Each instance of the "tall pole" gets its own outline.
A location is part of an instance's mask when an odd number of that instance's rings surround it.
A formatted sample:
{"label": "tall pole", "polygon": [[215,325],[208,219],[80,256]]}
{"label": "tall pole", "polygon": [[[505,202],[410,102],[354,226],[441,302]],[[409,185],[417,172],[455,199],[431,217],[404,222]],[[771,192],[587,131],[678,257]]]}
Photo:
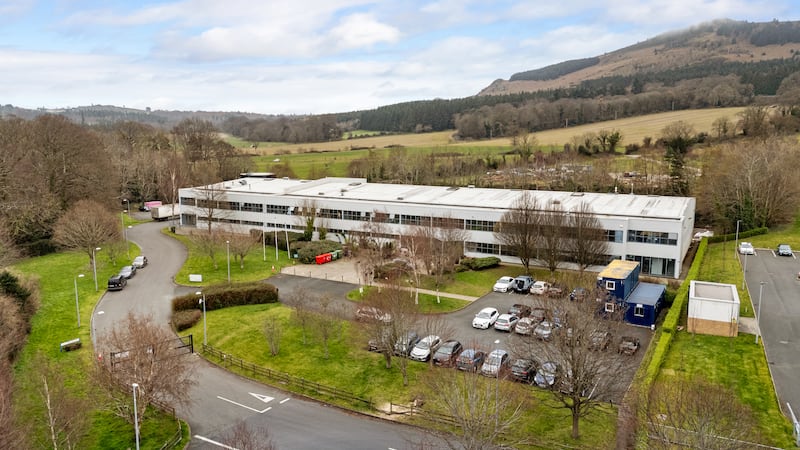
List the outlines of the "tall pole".
{"label": "tall pole", "polygon": [[747,258],[748,254],[746,252],[744,255],[743,274],[742,289],[746,288],[745,287],[745,280],[747,264]]}
{"label": "tall pole", "polygon": [[126,203],[126,211],[129,217],[130,217],[130,204],[128,199],[124,199],[124,200]]}
{"label": "tall pole", "polygon": [[736,244],[736,249],[738,252],[739,231],[740,221],[742,220],[737,220],[736,225],[736,238],[735,236]]}
{"label": "tall pole", "polygon": [[277,229],[275,229],[274,232],[275,248],[275,252],[276,256],[275,258],[277,264],[279,257],[278,241],[277,234]]}
{"label": "tall pole", "polygon": [[77,325],[79,329],[81,325],[80,319],[79,300],[78,292],[77,279],[85,276],[82,274],[78,274],[74,279],[75,301],[76,305]]}
{"label": "tall pole", "polygon": [[126,251],[128,255],[129,259],[130,257],[129,244],[127,228],[125,224],[124,217],[124,213],[130,211],[128,210],[124,210],[121,214],[121,221],[126,247]]}
{"label": "tall pole", "polygon": [[[503,361],[498,361],[496,376],[495,403],[495,433],[499,427],[499,392],[500,374],[501,362]],[[498,339],[493,342],[497,345],[502,341]]]}
{"label": "tall pole", "polygon": [[228,282],[230,285],[231,279],[230,258],[230,241],[226,239],[226,243],[227,263],[227,276]]}
{"label": "tall pole", "polygon": [[206,313],[206,301],[204,293],[200,291],[199,291],[195,293],[199,296],[202,295],[200,302],[201,303],[203,307],[202,312],[203,310],[203,342],[204,348],[207,344],[207,336]]}
{"label": "tall pole", "polygon": [[96,262],[96,251],[98,251],[102,249],[99,247],[97,247],[92,250],[92,258],[93,274],[96,292],[98,292],[99,291],[97,279]]}
{"label": "tall pole", "polygon": [[288,230],[286,229],[284,229],[285,233],[286,244],[287,248],[287,256],[290,260],[291,258],[291,256],[289,246]]}
{"label": "tall pole", "polygon": [[761,309],[762,301],[763,287],[766,282],[761,281],[759,291],[759,302],[757,314],[756,318],[757,322],[757,333],[755,339],[755,343],[758,344],[760,335],[761,335],[760,330],[760,325]]}
{"label": "tall pole", "polygon": [[137,402],[136,391],[139,386],[137,383],[132,383],[133,393],[134,408],[135,430],[135,434],[136,450],[140,450],[140,445],[138,415]]}
{"label": "tall pole", "polygon": [[262,243],[263,257],[263,261],[266,262],[266,254],[265,235],[265,230],[262,223]]}

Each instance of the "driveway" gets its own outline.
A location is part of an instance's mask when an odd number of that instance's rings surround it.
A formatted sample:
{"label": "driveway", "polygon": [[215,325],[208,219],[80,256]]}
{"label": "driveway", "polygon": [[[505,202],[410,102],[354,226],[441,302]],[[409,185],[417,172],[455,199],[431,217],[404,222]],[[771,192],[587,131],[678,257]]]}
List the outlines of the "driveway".
{"label": "driveway", "polygon": [[[755,309],[759,311],[759,296],[761,299],[759,325],[762,335],[767,360],[781,409],[785,415],[789,416],[786,405],[790,404],[796,415],[800,415],[800,386],[797,381],[800,370],[800,301],[798,301],[800,263],[796,253],[791,257],[779,257],[770,249],[757,249],[755,255],[747,256],[745,279]],[[744,268],[744,256],[740,255]]]}
{"label": "driveway", "polygon": [[[189,355],[193,358],[197,384],[190,393],[193,405],[175,410],[191,427],[190,449],[212,449],[225,448],[225,437],[236,424],[243,421],[255,429],[267,428],[277,448],[297,449],[345,448],[349,449],[404,448],[417,448],[416,442],[426,442],[427,448],[444,448],[435,442],[430,433],[416,428],[345,411],[312,401],[241,377],[214,366],[196,355]],[[186,257],[186,251],[181,244],[160,232],[166,223],[144,223],[129,229],[129,239],[139,245],[151,263],[129,281],[128,286],[122,291],[106,293],[96,305],[92,322],[93,338],[99,343],[98,350],[102,350],[103,336],[124,319],[129,311],[138,314],[152,314],[157,323],[168,326],[171,300],[174,296],[194,291],[194,288],[179,286],[173,283],[173,276],[180,268]],[[303,284],[317,290],[313,280],[304,280]],[[332,291],[337,295],[346,291],[342,285],[339,291]]]}

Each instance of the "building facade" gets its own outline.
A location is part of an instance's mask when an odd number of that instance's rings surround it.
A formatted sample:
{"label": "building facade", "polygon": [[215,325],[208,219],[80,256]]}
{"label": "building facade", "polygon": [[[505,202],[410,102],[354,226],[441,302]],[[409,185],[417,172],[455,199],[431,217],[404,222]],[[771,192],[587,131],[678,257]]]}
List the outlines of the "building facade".
{"label": "building facade", "polygon": [[[383,237],[391,239],[407,234],[413,226],[453,226],[465,229],[464,254],[473,257],[497,256],[505,262],[519,263],[510,248],[504,248],[494,236],[495,226],[523,194],[523,190],[369,183],[364,178],[326,178],[315,180],[302,180],[282,178],[242,178],[211,185],[180,189],[181,225],[190,227],[225,226],[243,233],[255,228],[267,231],[305,229],[306,210],[316,209],[315,226],[325,228],[330,236],[347,236],[378,224]],[[618,194],[584,193],[553,191],[526,191],[534,196],[538,205],[558,204],[564,212],[579,211],[582,203],[589,205],[603,228],[609,244],[608,260],[619,259],[640,262],[642,274],[679,278],[683,260],[691,243],[695,209],[695,198]]]}

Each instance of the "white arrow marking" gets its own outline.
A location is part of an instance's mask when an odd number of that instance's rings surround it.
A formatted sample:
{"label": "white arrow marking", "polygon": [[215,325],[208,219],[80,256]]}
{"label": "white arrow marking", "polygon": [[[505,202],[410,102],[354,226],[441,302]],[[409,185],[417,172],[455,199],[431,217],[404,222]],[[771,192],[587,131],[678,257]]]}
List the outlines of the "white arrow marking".
{"label": "white arrow marking", "polygon": [[274,398],[272,397],[260,394],[252,393],[252,392],[249,394],[264,402],[265,403],[267,403],[273,400]]}
{"label": "white arrow marking", "polygon": [[284,403],[289,401],[290,399],[291,398],[287,398],[279,402],[280,404],[284,404]]}
{"label": "white arrow marking", "polygon": [[256,410],[256,409],[236,402],[225,398],[220,396],[216,397],[222,400],[233,404],[244,408],[257,413],[262,414],[270,410],[272,408],[270,407],[266,408],[263,410]]}

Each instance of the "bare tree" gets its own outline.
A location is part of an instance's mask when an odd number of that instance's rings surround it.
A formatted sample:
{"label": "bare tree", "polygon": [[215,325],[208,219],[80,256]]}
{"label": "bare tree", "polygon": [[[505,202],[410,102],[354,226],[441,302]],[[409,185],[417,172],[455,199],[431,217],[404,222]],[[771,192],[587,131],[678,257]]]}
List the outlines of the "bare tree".
{"label": "bare tree", "polygon": [[192,230],[189,234],[190,239],[197,248],[199,252],[206,255],[211,259],[214,269],[218,269],[218,263],[216,259],[216,256],[220,246],[220,239],[217,233],[205,231],[206,230]]}
{"label": "bare tree", "polygon": [[221,183],[211,183],[195,189],[196,197],[195,199],[197,208],[201,211],[201,219],[206,221],[206,227],[208,234],[215,235],[214,222],[219,222],[230,215],[230,210],[224,207],[227,203],[227,194]]}
{"label": "bare tree", "polygon": [[264,324],[264,333],[270,349],[270,354],[274,356],[278,355],[280,348],[280,344],[283,331],[282,325],[279,319],[273,315],[266,318]]}
{"label": "bare tree", "polygon": [[424,224],[415,230],[412,237],[416,242],[416,258],[420,264],[424,265],[428,275],[433,275],[438,299],[439,290],[444,281],[445,275],[451,273],[458,262],[463,253],[463,244],[469,235],[463,227],[463,221],[454,219],[450,215],[442,217],[433,217],[430,224]]}
{"label": "bare tree", "polygon": [[314,329],[323,346],[324,352],[324,359],[329,359],[329,345],[332,340],[336,339],[337,335],[341,338],[342,322],[342,315],[337,305],[329,295],[323,295],[318,298],[318,303],[320,310],[315,315],[314,322]]}
{"label": "bare tree", "polygon": [[689,194],[690,185],[689,174],[685,166],[685,159],[687,154],[695,140],[695,131],[692,125],[683,121],[679,121],[668,125],[661,131],[663,140],[666,150],[664,158],[669,166],[669,173],[671,181],[671,192],[673,195],[684,196]]}
{"label": "bare tree", "polygon": [[503,214],[494,231],[495,237],[510,253],[516,254],[525,268],[526,272],[530,272],[530,261],[535,258],[537,237],[541,224],[541,213],[536,199],[529,191],[523,191],[518,199],[514,202],[509,210]]}
{"label": "bare tree", "polygon": [[425,409],[447,415],[455,421],[456,427],[450,439],[445,439],[450,448],[456,449],[477,450],[495,448],[508,448],[523,442],[506,442],[507,438],[518,425],[523,411],[527,409],[530,396],[516,385],[498,379],[492,380],[464,371],[442,370],[432,370],[425,373],[422,379],[426,394]]}
{"label": "bare tree", "polygon": [[299,224],[303,227],[303,239],[307,241],[311,241],[313,237],[314,228],[315,229],[319,206],[316,201],[310,200],[304,200],[297,211]]}
{"label": "bare tree", "polygon": [[12,238],[4,221],[0,218],[0,268],[7,266],[17,259],[20,255],[19,251],[14,243]]}
{"label": "bare tree", "polygon": [[535,360],[542,364],[549,361],[556,364],[557,372],[550,390],[552,406],[569,410],[572,418],[572,437],[578,439],[580,419],[588,415],[599,406],[611,402],[620,402],[627,386],[626,381],[618,376],[629,362],[626,355],[618,353],[613,346],[615,336],[619,336],[623,312],[622,308],[617,308],[615,312],[604,316],[598,313],[604,305],[593,297],[572,301],[561,301],[551,313],[562,325],[554,330],[549,341],[534,340],[515,340],[513,354]]}
{"label": "bare tree", "polygon": [[740,403],[735,393],[727,387],[709,382],[699,377],[690,379],[677,379],[659,382],[651,390],[647,403],[642,405],[648,422],[648,448],[667,449],[682,447],[686,448],[719,449],[753,449],[753,442],[758,442],[758,426],[750,408]]}
{"label": "bare tree", "polygon": [[590,205],[586,202],[581,202],[577,209],[570,212],[567,218],[566,225],[568,236],[566,243],[566,248],[582,271],[591,265],[600,264],[606,261],[608,257],[609,247],[605,232]]}
{"label": "bare tree", "polygon": [[91,405],[89,400],[85,397],[75,395],[67,388],[64,373],[56,367],[47,359],[39,353],[34,362],[34,368],[38,398],[43,406],[42,410],[44,414],[43,420],[46,430],[46,441],[41,442],[42,447],[69,449],[76,448],[89,429]]}
{"label": "bare tree", "polygon": [[264,427],[253,428],[249,426],[243,421],[238,421],[230,430],[223,440],[227,446],[240,450],[277,450],[277,446],[272,440],[268,429]]}
{"label": "bare tree", "polygon": [[293,308],[292,311],[292,320],[301,327],[302,341],[303,345],[307,345],[309,333],[313,325],[314,313],[310,304],[310,293],[303,286],[293,290],[288,294],[282,297],[283,303]]}
{"label": "bare tree", "polygon": [[252,233],[246,234],[229,231],[225,233],[224,238],[229,244],[230,250],[234,257],[234,261],[238,260],[240,269],[244,269],[244,260],[251,250],[261,243],[262,239],[261,230],[257,230],[258,234]]}
{"label": "bare tree", "polygon": [[552,200],[548,202],[543,211],[539,211],[539,235],[537,241],[539,252],[539,259],[543,260],[545,264],[553,275],[564,259],[564,250],[567,239],[567,215],[562,206],[558,201]]}
{"label": "bare tree", "polygon": [[31,448],[25,441],[27,434],[25,429],[15,415],[14,402],[13,404],[14,381],[10,365],[5,357],[0,358],[0,448],[8,449],[19,448]]}
{"label": "bare tree", "polygon": [[90,263],[96,248],[103,244],[121,239],[120,224],[117,216],[109,212],[99,203],[89,200],[80,200],[71,207],[58,221],[55,226],[54,241],[67,248],[84,251],[90,257]]}
{"label": "bare tree", "polygon": [[192,401],[188,395],[195,382],[192,361],[183,342],[168,329],[157,324],[151,315],[137,316],[130,312],[124,321],[118,324],[104,339],[107,357],[96,360],[94,374],[95,383],[108,397],[111,410],[117,415],[132,422],[134,417],[131,407],[131,385],[136,382],[139,386],[137,394],[139,419],[143,418],[148,405],[156,401],[170,405],[186,405]]}

